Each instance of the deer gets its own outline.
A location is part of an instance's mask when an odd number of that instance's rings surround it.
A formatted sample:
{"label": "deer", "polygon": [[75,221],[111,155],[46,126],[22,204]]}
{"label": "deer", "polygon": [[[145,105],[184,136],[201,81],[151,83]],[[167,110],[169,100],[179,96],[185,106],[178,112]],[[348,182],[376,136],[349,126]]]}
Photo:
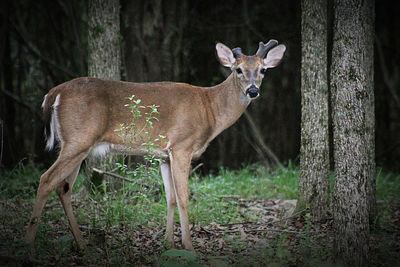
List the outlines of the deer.
{"label": "deer", "polygon": [[[82,77],[63,83],[51,89],[45,97],[42,105],[45,123],[45,130],[48,150],[56,148],[60,151],[55,163],[41,176],[31,217],[27,225],[26,240],[33,250],[40,217],[50,193],[55,190],[67,215],[71,231],[79,249],[84,250],[86,245],[73,212],[71,202],[71,192],[83,160],[89,156],[103,156],[109,153],[115,154],[126,153],[137,155],[153,154],[161,160],[160,170],[165,190],[167,206],[167,218],[165,240],[174,248],[174,209],[178,207],[183,248],[194,252],[190,231],[188,216],[189,194],[189,177],[192,160],[198,158],[206,149],[209,143],[224,130],[236,122],[253,100],[259,97],[261,84],[267,69],[276,67],[283,57],[286,47],[275,40],[271,40],[265,44],[261,41],[255,55],[247,56],[243,54],[240,47],[232,49],[221,43],[216,43],[217,58],[223,66],[231,69],[231,74],[221,83],[212,87],[200,87],[184,83],[172,82],[159,82],[137,83],[107,80],[98,78]],[[130,143],[128,148],[116,130],[122,123],[128,123],[131,118],[129,112],[124,105],[129,103],[128,98],[133,95],[140,99],[143,105],[156,105],[159,111],[158,120],[152,129],[151,136],[163,135],[166,139],[150,151],[143,150],[140,143]],[[139,117],[138,127],[142,124]]]}

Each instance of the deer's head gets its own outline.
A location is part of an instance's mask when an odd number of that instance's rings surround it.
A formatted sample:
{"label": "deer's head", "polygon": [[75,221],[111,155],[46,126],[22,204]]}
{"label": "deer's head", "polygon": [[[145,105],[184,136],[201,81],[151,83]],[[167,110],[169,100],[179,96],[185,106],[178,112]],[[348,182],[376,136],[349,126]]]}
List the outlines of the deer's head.
{"label": "deer's head", "polygon": [[272,68],[277,66],[283,57],[286,48],[282,43],[280,46],[276,40],[271,40],[266,44],[259,42],[259,48],[255,55],[251,56],[247,56],[242,53],[241,48],[236,48],[232,49],[221,43],[217,43],[216,46],[217,55],[220,62],[223,66],[231,68],[237,85],[245,96],[250,100],[257,98],[259,95],[262,80],[268,68]]}

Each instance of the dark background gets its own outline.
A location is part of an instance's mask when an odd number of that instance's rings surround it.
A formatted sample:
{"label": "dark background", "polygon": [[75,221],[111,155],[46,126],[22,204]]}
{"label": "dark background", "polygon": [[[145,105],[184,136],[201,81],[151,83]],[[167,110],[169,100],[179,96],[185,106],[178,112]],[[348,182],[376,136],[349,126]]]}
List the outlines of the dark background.
{"label": "dark background", "polygon": [[[123,1],[121,3],[121,31],[122,75],[124,81],[157,81],[166,80],[186,82],[196,85],[211,86],[223,81],[227,72],[215,59],[215,42],[220,41],[232,48],[240,46],[245,54],[254,54],[260,41],[266,42],[270,39],[276,39],[288,46],[282,65],[267,72],[262,88],[261,98],[251,104],[248,111],[263,136],[263,140],[284,164],[290,161],[298,162],[300,139],[300,72],[301,62],[300,1],[162,1]],[[12,169],[18,162],[31,159],[47,168],[54,160],[56,155],[44,151],[44,138],[40,107],[45,94],[56,85],[74,78],[87,75],[87,1],[69,0],[47,1],[28,1],[17,0],[0,2],[0,107],[2,156],[0,168]],[[376,158],[378,166],[393,171],[400,171],[400,39],[399,34],[400,20],[395,7],[388,1],[376,1],[375,56],[375,84],[376,132]],[[269,157],[255,138],[247,119],[243,116],[238,122],[214,140],[200,160],[204,165],[203,170],[208,171],[220,167],[239,168],[243,164],[259,161],[268,162]]]}

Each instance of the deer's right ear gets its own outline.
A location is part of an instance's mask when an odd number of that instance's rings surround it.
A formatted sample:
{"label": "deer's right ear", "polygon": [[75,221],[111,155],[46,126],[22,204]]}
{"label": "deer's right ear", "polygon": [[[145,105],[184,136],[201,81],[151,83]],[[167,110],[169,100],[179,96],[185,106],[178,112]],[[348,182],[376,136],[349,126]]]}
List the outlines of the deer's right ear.
{"label": "deer's right ear", "polygon": [[230,48],[225,45],[221,43],[217,43],[216,46],[217,56],[221,64],[226,67],[232,67],[236,60]]}

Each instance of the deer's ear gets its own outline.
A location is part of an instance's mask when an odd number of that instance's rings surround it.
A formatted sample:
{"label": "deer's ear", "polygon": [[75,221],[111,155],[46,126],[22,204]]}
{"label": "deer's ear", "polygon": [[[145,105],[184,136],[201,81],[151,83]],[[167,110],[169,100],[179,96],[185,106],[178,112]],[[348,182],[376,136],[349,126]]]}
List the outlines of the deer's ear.
{"label": "deer's ear", "polygon": [[232,52],[230,48],[225,45],[221,43],[217,43],[216,46],[217,57],[222,65],[226,67],[232,67],[235,62],[236,61]]}
{"label": "deer's ear", "polygon": [[285,45],[282,44],[275,47],[268,52],[267,57],[263,60],[266,68],[273,68],[277,66],[280,62],[283,56],[286,49]]}

